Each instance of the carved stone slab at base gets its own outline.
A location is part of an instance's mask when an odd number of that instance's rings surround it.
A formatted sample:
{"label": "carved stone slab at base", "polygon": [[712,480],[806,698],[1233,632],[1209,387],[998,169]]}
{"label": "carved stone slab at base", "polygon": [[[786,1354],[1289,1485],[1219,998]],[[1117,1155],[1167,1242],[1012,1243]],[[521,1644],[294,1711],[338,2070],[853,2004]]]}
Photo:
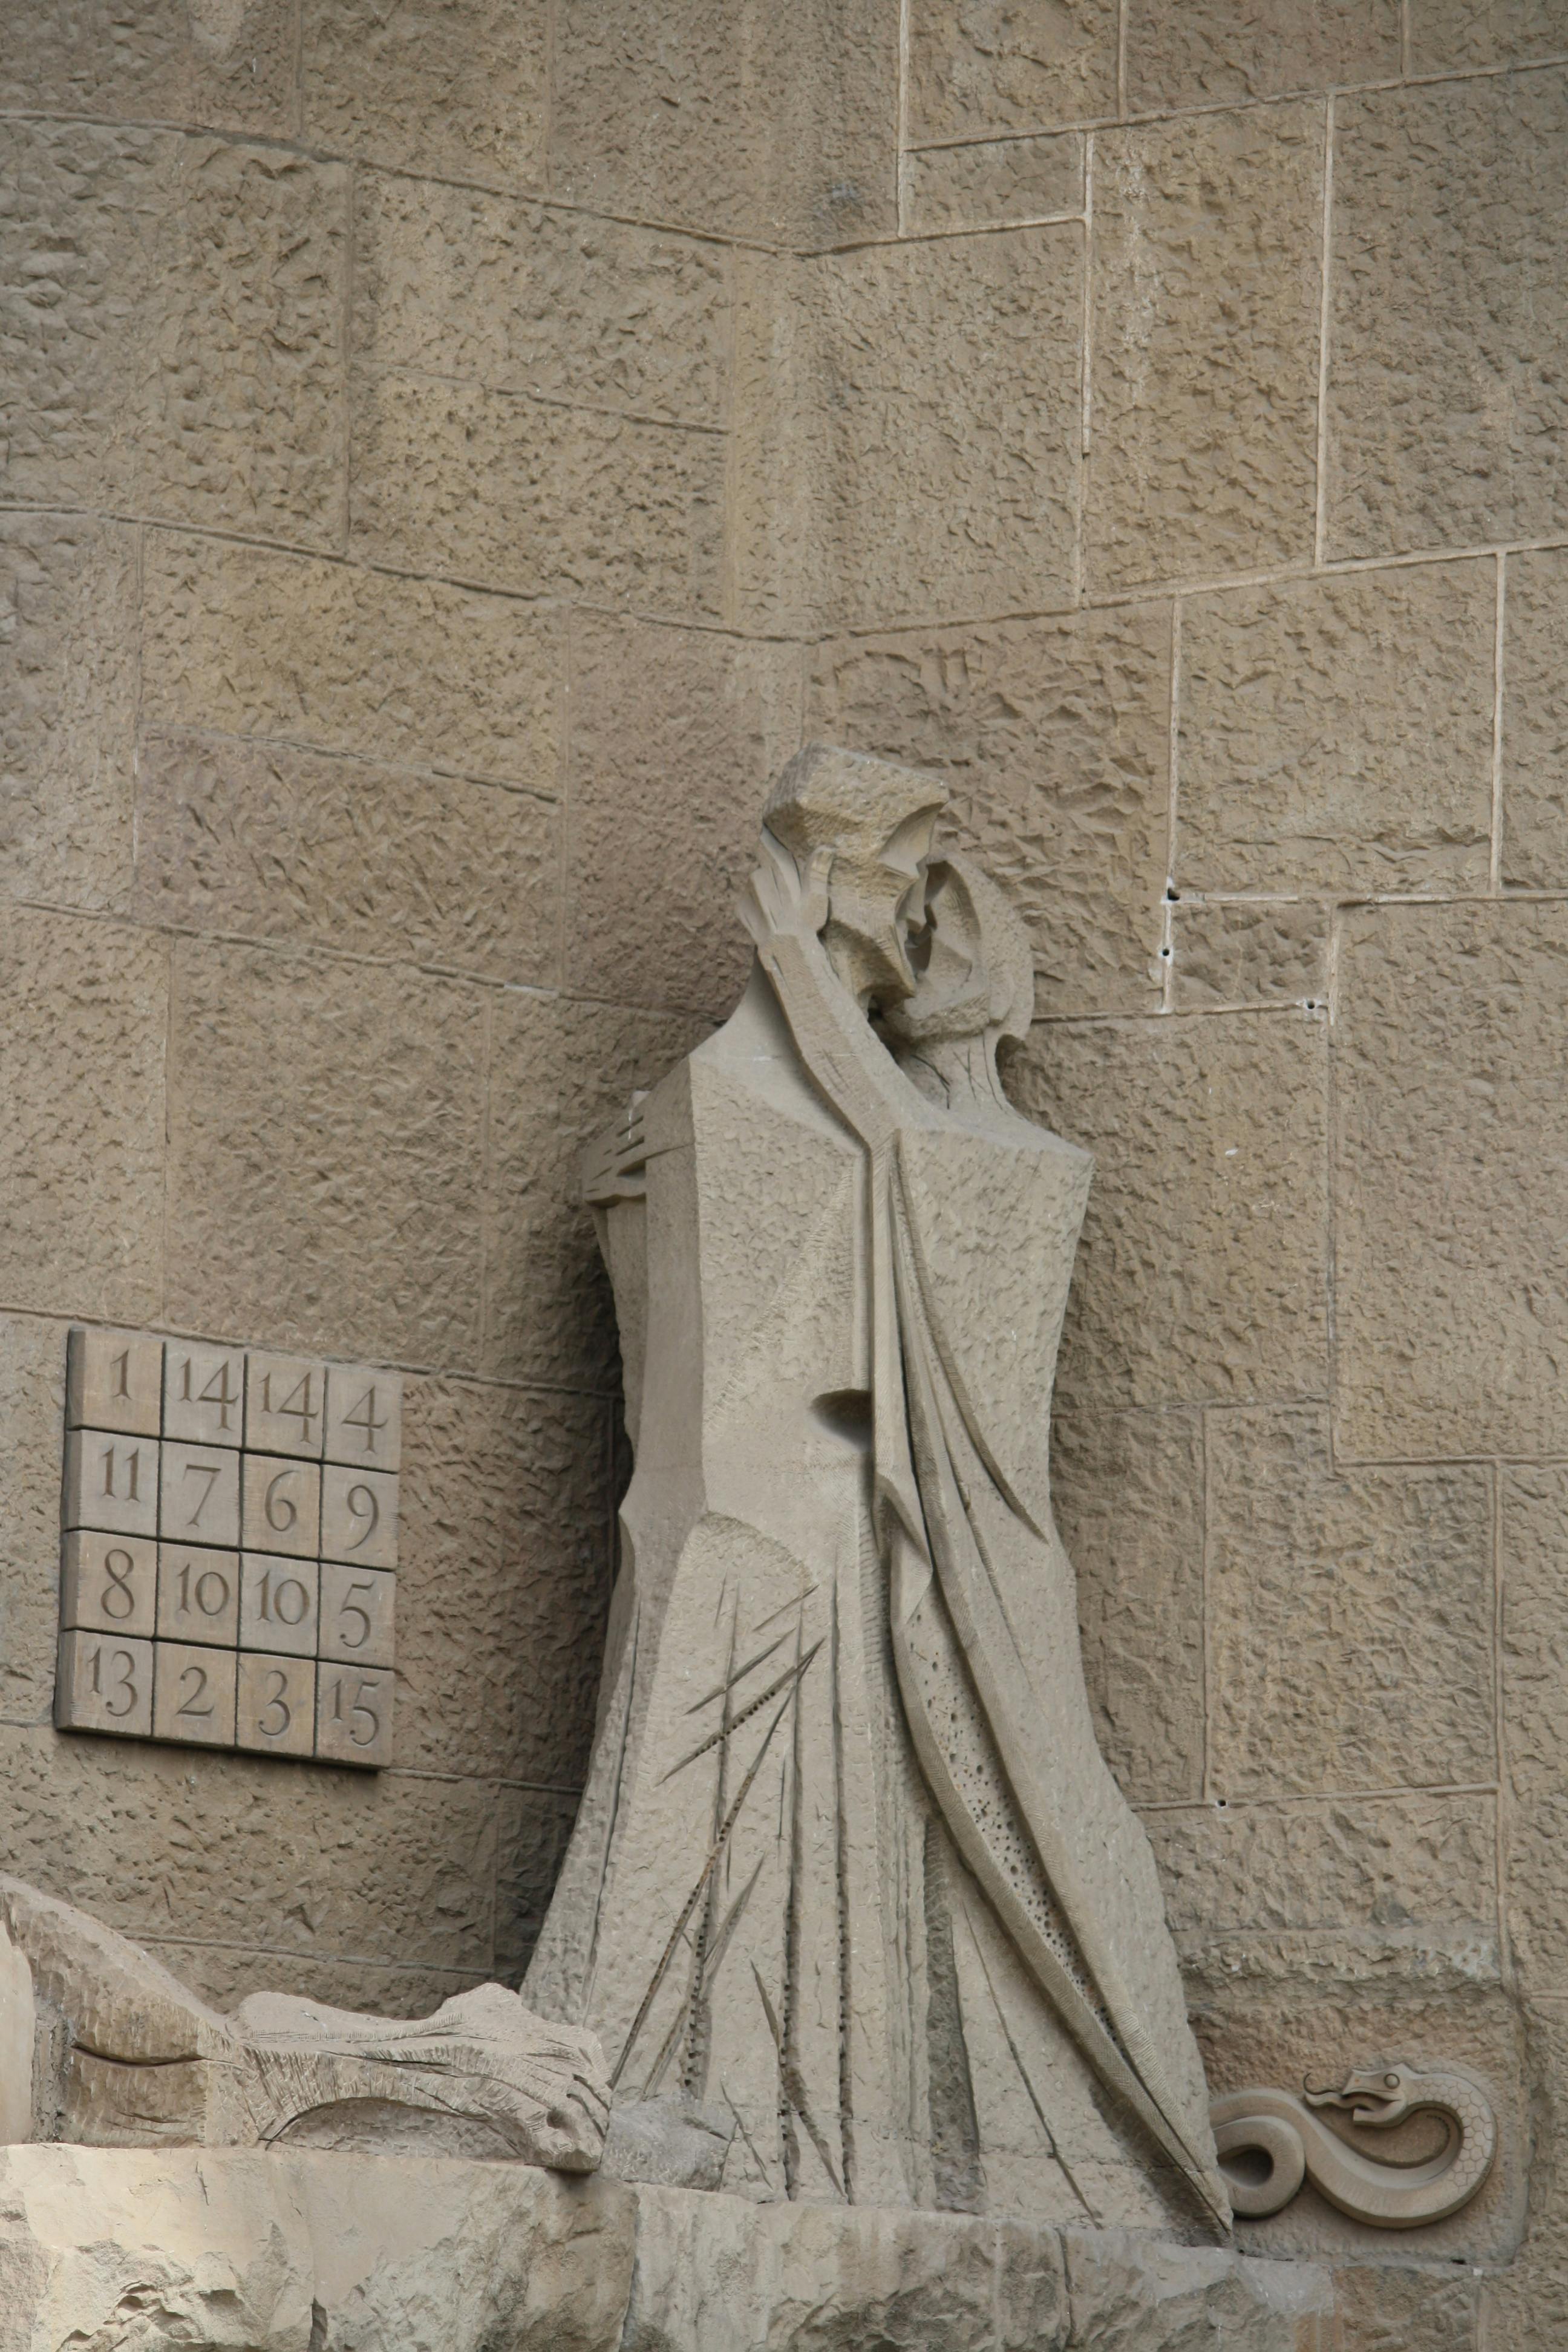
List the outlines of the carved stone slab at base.
{"label": "carved stone slab at base", "polygon": [[1328,2352],[1333,2324],[1330,2275],[1315,2264],[1249,2261],[1218,2249],[1180,2247],[1117,2231],[1075,2231],[908,2210],[810,2208],[593,2179],[567,2181],[534,2168],[300,2151],[105,2150],[39,2146],[0,2149],[0,2352],[128,2345],[146,2352],[839,2352],[877,2343],[943,2352]]}

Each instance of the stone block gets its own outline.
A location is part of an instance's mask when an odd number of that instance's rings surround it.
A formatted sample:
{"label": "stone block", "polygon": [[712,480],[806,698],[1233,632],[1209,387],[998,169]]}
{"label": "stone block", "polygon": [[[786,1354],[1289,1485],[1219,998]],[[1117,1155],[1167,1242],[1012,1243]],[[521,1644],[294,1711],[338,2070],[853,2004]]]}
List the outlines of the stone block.
{"label": "stone block", "polygon": [[315,1743],[318,1668],[312,1659],[273,1652],[252,1651],[239,1654],[237,1663],[236,1745],[240,1748],[260,1754],[303,1758],[312,1755]]}
{"label": "stone block", "polygon": [[1310,2263],[1240,2260],[1230,2250],[1168,2245],[1131,2231],[1069,2230],[1062,2232],[1074,2352],[1182,2352],[1206,2340],[1233,2352],[1325,2352],[1334,2304],[1328,2274]]}
{"label": "stone block", "polygon": [[1147,124],[1097,135],[1094,167],[1092,357],[1085,522],[1085,573],[1095,589],[1260,569],[1308,559],[1313,551],[1320,331],[1323,110],[1303,103]]}
{"label": "stone block", "polygon": [[1444,892],[1485,889],[1490,865],[1496,566],[1480,561],[1332,577],[1193,598],[1183,605],[1176,876],[1183,891]]}
{"label": "stone block", "polygon": [[237,1654],[231,1651],[163,1642],[156,1644],[153,1673],[152,1728],[154,1738],[188,1745],[231,1748],[235,1740]]}
{"label": "stone block", "polygon": [[615,1318],[589,1211],[582,1204],[576,1153],[605,1119],[626,1107],[634,1089],[651,1087],[701,1040],[710,1024],[698,1018],[513,993],[496,1003],[486,1181],[487,1320],[483,1348],[483,1368],[494,1377],[613,1391],[617,1380]]}
{"label": "stone block", "polygon": [[328,1464],[323,1470],[321,1486],[321,1556],[378,1569],[394,1570],[397,1564],[399,1482],[395,1475],[340,1464]]}
{"label": "stone block", "polygon": [[6,1465],[5,1558],[39,1582],[51,1583],[59,1551],[61,1452],[66,1388],[68,1326],[33,1315],[0,1316],[0,1457]]}
{"label": "stone block", "polygon": [[426,176],[540,188],[544,184],[548,60],[547,19],[536,9],[509,6],[506,0],[440,0],[416,9],[385,9],[372,0],[304,0],[301,19],[301,86],[304,135],[310,143]]}
{"label": "stone block", "polygon": [[163,1429],[163,1343],[160,1338],[144,1334],[77,1328],[70,1333],[68,1346],[67,1425],[157,1438]]}
{"label": "stone block", "polygon": [[420,976],[389,977],[370,965],[322,964],[259,949],[179,942],[171,1027],[169,1218],[181,1238],[168,1293],[171,1317],[188,1328],[237,1329],[285,1347],[429,1362],[470,1360],[479,1342],[481,1305],[480,1165],[485,1077],[486,999],[462,983]]}
{"label": "stone block", "polygon": [[1328,914],[1321,905],[1284,902],[1240,901],[1178,904],[1172,911],[1173,1002],[1175,1010],[1205,1010],[1289,1002],[1316,1008],[1326,1002]]}
{"label": "stone block", "polygon": [[135,531],[85,516],[9,515],[0,519],[0,863],[6,896],[44,898],[87,907],[123,907],[131,871],[138,614]]}
{"label": "stone block", "polygon": [[1205,1724],[1203,1653],[1204,1480],[1202,1421],[1198,1414],[1085,1414],[1058,1416],[1054,1430],[1053,1493],[1058,1523],[1076,1570],[1085,1668],[1101,1749],[1128,1797],[1135,1802],[1170,1801],[1201,1792]]}
{"label": "stone block", "polygon": [[10,27],[0,73],[0,108],[239,130],[281,138],[294,132],[294,10],[290,0],[245,0],[232,7],[218,0],[146,0],[132,13],[108,0],[88,0],[88,5],[28,10]]}
{"label": "stone block", "polygon": [[1133,111],[1250,100],[1398,77],[1402,71],[1400,0],[1328,0],[1328,5],[1306,9],[1278,0],[1204,0],[1172,10],[1152,0],[1130,0],[1125,34],[1127,100]]}
{"label": "stone block", "polygon": [[1525,2241],[1510,2271],[1488,2274],[1482,2285],[1483,2346],[1507,2347],[1507,2352],[1553,2352],[1568,2334],[1568,2014],[1558,1999],[1528,2002],[1524,2008],[1536,2131],[1531,2170],[1531,2207]]}
{"label": "stone block", "polygon": [[449,1381],[410,1379],[405,1394],[405,1529],[398,1598],[399,1764],[428,1770],[489,1772],[501,1778],[574,1788],[584,1772],[602,1657],[612,1529],[607,1402],[586,1397]]}
{"label": "stone block", "polygon": [[1003,140],[906,152],[903,163],[905,233],[921,235],[1007,225],[1082,213],[1084,199],[1084,146],[1082,134],[1075,132]]}
{"label": "stone block", "polygon": [[458,577],[525,594],[565,593],[683,615],[719,617],[725,442],[717,433],[638,422],[480,387],[390,372],[363,374],[355,393],[353,550],[369,562]]}
{"label": "stone block", "polygon": [[1209,1493],[1210,1769],[1214,1785],[1226,1795],[1347,1791],[1492,1780],[1496,1769],[1492,1641],[1494,1604],[1489,1476],[1480,1465],[1333,1470],[1324,1410],[1307,1407],[1211,1414],[1207,1430]]}
{"label": "stone block", "polygon": [[1144,1818],[1164,1886],[1168,1916],[1192,1985],[1232,1980],[1263,1988],[1405,1980],[1458,1990],[1499,1974],[1495,1800],[1490,1795],[1415,1794],[1162,1808]]}
{"label": "stone block", "polygon": [[806,734],[939,771],[952,793],[946,826],[958,845],[973,850],[1028,925],[1034,948],[1038,1013],[1154,1010],[1159,995],[1150,967],[1158,950],[1167,866],[1171,616],[1165,607],[1121,607],[1100,612],[912,634],[838,639],[818,648],[810,688]]}
{"label": "stone block", "polygon": [[1081,231],[1072,224],[1014,229],[992,236],[874,246],[806,263],[760,260],[738,267],[736,509],[739,618],[758,631],[1029,610],[1072,601],[1080,466]]}
{"label": "stone block", "polygon": [[577,1813],[579,1796],[562,1789],[510,1786],[500,1790],[496,1901],[496,1969],[508,1982],[521,1982],[544,1917]]}
{"label": "stone block", "polygon": [[658,0],[563,0],[553,35],[556,67],[551,128],[552,192],[592,211],[694,226],[729,236],[799,247],[895,232],[899,50],[897,16],[873,0],[805,0],[785,10],[759,0],[702,0],[673,13]]}
{"label": "stone block", "polygon": [[331,548],[342,543],[345,501],[342,308],[347,298],[348,179],[345,170],[288,152],[174,132],[11,121],[2,143],[9,201],[0,226],[0,257],[9,291],[0,308],[8,399],[4,410],[4,494],[14,502],[100,506]]}
{"label": "stone block", "polygon": [[161,940],[101,920],[19,908],[0,933],[0,995],[6,1012],[0,1032],[0,1097],[8,1111],[0,1139],[0,1293],[10,1306],[138,1324],[152,1319],[162,1294],[164,1158],[164,1050],[168,1002],[168,950]]}
{"label": "stone block", "polygon": [[573,714],[567,807],[566,984],[586,995],[728,1013],[744,984],[752,947],[733,909],[754,857],[759,780],[777,772],[800,742],[800,656],[795,648],[584,614],[573,619],[571,643]]}
{"label": "stone block", "polygon": [[1321,1393],[1326,1379],[1325,1223],[1321,1181],[1327,1116],[1324,1036],[1321,1024],[1294,1015],[1258,1013],[1131,1023],[1038,1024],[1009,1073],[1014,1097],[1030,1116],[1097,1153],[1097,1165],[1072,1287],[1057,1392],[1062,1408],[1146,1406]]}
{"label": "stone block", "polygon": [[172,1339],[164,1348],[163,1427],[169,1438],[237,1449],[244,1441],[246,1350]]}
{"label": "stone block", "polygon": [[202,729],[274,739],[442,772],[488,778],[552,797],[557,788],[560,682],[555,616],[514,600],[242,546],[156,532],[147,547],[142,719],[155,730]]}
{"label": "stone block", "polygon": [[139,1939],[146,1933],[270,1954],[264,1982],[288,1985],[291,1953],[471,1972],[491,1969],[497,1797],[493,1781],[297,1767],[279,1773],[268,1758],[61,1738],[55,1731],[0,1726],[0,1776],[8,1795],[0,1836],[5,1869]]}
{"label": "stone block", "polygon": [[1467,2269],[1457,2273],[1450,2265],[1367,2263],[1336,2269],[1333,2279],[1342,2352],[1476,2352],[1483,2279]]}
{"label": "stone block", "polygon": [[666,423],[718,427],[724,422],[730,319],[729,261],[721,247],[628,224],[542,208],[475,189],[367,172],[360,176],[355,210],[354,349],[361,364],[475,381],[494,390],[522,393]]}
{"label": "stone block", "polygon": [[134,908],[142,919],[171,928],[342,950],[529,984],[557,980],[560,955],[559,815],[554,803],[515,790],[293,750],[183,735],[150,738],[142,746]]}
{"label": "stone block", "polygon": [[1518,1465],[1500,1472],[1502,1690],[1505,1766],[1509,1787],[1525,1813],[1538,1801],[1568,1797],[1568,1647],[1563,1621],[1564,1561],[1568,1561],[1568,1472],[1558,1465]]}
{"label": "stone block", "polygon": [[[233,1449],[172,1441],[152,1451],[162,1454],[158,1509],[159,1532],[168,1539],[234,1549],[238,1547],[241,1528],[240,1457]],[[257,1457],[247,1457],[247,1520],[253,1515],[252,1490],[258,1506],[264,1485],[251,1475],[253,1468],[267,1472],[268,1467]],[[303,1465],[281,1473],[290,1482],[308,1474]],[[293,1542],[285,1546],[280,1539],[277,1548],[294,1549]]]}
{"label": "stone block", "polygon": [[1565,30],[1558,0],[1410,0],[1410,69],[1419,73],[1529,63],[1535,59],[1563,57]]}
{"label": "stone block", "polygon": [[1568,72],[1542,71],[1350,97],[1336,110],[1326,527],[1328,553],[1346,557],[1556,534],[1568,527],[1568,467],[1563,456],[1568,393],[1556,361],[1568,330],[1568,271],[1564,271],[1563,219],[1568,186]]}
{"label": "stone block", "polygon": [[913,140],[980,136],[987,131],[1027,130],[1113,114],[1117,107],[1118,11],[1114,0],[1079,0],[1066,7],[1038,0],[1009,7],[997,0],[911,0],[909,25],[908,100],[910,135]]}
{"label": "stone block", "polygon": [[1560,651],[1568,620],[1568,551],[1523,551],[1507,559],[1503,681],[1501,878],[1505,885],[1552,891],[1568,887],[1568,698]]}
{"label": "stone block", "polygon": [[253,1992],[283,1990],[333,2006],[404,2019],[427,2016],[446,1999],[491,1978],[489,1967],[477,1972],[290,1953],[275,1957],[264,1949],[209,1945],[148,1934],[139,1940],[186,1987],[221,2012],[226,2012]]}
{"label": "stone block", "polygon": [[1350,1457],[1559,1454],[1568,1450],[1568,1404],[1557,1372],[1568,1339],[1558,1171],[1568,1139],[1559,1010],[1568,961],[1568,908],[1559,903],[1467,904],[1346,910],[1338,954],[1335,1064],[1336,1450]]}

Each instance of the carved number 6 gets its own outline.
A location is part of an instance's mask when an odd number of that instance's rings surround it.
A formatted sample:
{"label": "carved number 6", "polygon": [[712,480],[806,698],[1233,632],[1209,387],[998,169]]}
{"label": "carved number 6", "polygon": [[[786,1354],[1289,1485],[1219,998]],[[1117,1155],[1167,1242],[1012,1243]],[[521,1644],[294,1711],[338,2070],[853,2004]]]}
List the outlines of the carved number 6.
{"label": "carved number 6", "polygon": [[286,1471],[274,1477],[268,1486],[264,1506],[268,1524],[278,1532],[286,1531],[296,1525],[299,1516],[297,1505],[289,1496],[279,1494],[286,1482],[297,1475],[292,1471]]}

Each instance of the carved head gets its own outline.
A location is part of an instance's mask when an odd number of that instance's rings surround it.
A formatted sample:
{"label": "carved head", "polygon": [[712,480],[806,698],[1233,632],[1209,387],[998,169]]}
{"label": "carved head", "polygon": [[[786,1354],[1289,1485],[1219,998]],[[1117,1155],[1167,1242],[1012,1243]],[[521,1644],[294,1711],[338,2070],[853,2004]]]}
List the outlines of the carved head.
{"label": "carved head", "polygon": [[885,1013],[886,1027],[900,1045],[916,1045],[987,1034],[993,1045],[1003,1036],[1022,1037],[1027,1034],[1034,1005],[1034,972],[1028,940],[1024,926],[998,887],[965,857],[952,853],[928,866],[925,897],[927,928],[912,944],[917,983],[907,999]]}
{"label": "carved head", "polygon": [[839,978],[860,1002],[897,1003],[910,993],[917,979],[908,953],[910,936],[923,919],[923,881],[935,821],[946,801],[945,788],[936,776],[876,758],[818,745],[806,748],[787,764],[773,785],[763,813],[763,825],[804,864],[815,852],[829,852],[828,915],[822,940]]}

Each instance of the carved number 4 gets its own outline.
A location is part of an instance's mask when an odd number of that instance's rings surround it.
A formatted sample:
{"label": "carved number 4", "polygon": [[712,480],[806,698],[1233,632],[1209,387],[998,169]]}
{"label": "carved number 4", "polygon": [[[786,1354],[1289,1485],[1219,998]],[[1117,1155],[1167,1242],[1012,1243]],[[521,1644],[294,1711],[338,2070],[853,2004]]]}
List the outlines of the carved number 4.
{"label": "carved number 4", "polygon": [[386,1417],[377,1419],[375,1415],[376,1387],[373,1384],[352,1412],[342,1416],[344,1427],[363,1429],[364,1434],[364,1450],[371,1453],[377,1450],[375,1433],[386,1427]]}
{"label": "carved number 4", "polygon": [[313,1375],[307,1370],[282,1402],[273,1405],[270,1394],[272,1377],[270,1372],[263,1374],[263,1412],[276,1417],[294,1417],[300,1422],[300,1442],[309,1442],[310,1435],[310,1424],[318,1415],[319,1409],[312,1402]]}

